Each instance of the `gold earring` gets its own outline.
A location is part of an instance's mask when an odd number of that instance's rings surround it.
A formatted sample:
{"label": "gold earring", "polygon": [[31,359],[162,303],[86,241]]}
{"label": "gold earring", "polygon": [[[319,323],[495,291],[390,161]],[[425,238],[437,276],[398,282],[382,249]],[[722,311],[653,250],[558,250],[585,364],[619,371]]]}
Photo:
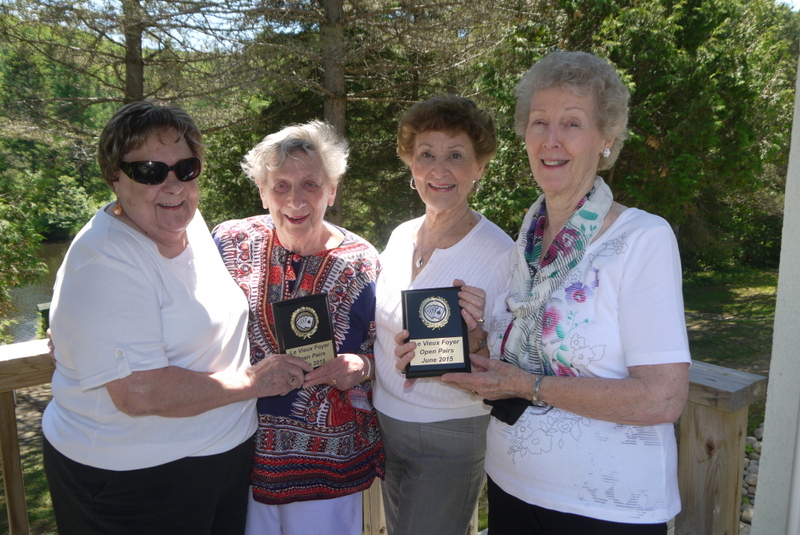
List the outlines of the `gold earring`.
{"label": "gold earring", "polygon": [[123,213],[123,209],[119,201],[117,200],[113,209],[113,214],[116,216],[121,216]]}

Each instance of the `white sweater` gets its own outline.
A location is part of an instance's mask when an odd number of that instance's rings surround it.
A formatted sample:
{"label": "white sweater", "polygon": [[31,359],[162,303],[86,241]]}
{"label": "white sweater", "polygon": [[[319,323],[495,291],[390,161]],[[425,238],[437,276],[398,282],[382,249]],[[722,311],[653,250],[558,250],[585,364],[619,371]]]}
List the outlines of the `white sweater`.
{"label": "white sweater", "polygon": [[417,379],[412,388],[404,388],[405,376],[395,368],[394,337],[402,328],[401,290],[452,286],[454,278],[464,280],[467,285],[485,289],[487,308],[484,317],[489,321],[493,314],[490,307],[507,288],[509,279],[510,259],[513,242],[501,229],[482,216],[480,221],[461,241],[449,248],[436,250],[415,280],[411,281],[414,244],[413,237],[424,219],[420,218],[403,223],[394,230],[386,248],[380,256],[381,270],[377,285],[377,294],[375,359],[377,374],[374,395],[374,405],[380,412],[398,420],[423,423],[486,415],[489,411],[480,398],[443,383],[436,378]]}

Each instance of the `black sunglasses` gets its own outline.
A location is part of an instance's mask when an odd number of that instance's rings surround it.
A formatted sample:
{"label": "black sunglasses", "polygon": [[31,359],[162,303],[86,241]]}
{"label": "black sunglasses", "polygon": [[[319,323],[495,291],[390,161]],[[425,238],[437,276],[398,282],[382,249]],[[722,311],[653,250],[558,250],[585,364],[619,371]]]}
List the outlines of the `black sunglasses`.
{"label": "black sunglasses", "polygon": [[183,182],[187,182],[195,179],[200,174],[202,166],[201,161],[199,157],[193,157],[179,161],[171,167],[165,163],[156,161],[120,162],[119,167],[124,172],[133,180],[139,183],[150,185],[157,185],[164,182],[170,171],[174,171],[178,179]]}

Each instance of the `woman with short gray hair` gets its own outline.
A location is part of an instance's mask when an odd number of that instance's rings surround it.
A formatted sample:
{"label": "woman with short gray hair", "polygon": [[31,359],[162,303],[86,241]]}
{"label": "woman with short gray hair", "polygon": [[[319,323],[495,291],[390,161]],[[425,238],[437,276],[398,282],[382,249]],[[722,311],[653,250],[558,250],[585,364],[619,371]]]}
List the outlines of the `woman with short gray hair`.
{"label": "woman with short gray hair", "polygon": [[248,328],[252,363],[280,358],[272,307],[274,302],[327,292],[334,333],[336,356],[305,375],[289,394],[258,399],[258,429],[252,469],[246,533],[251,535],[328,533],[360,535],[362,527],[361,493],[384,473],[384,454],[376,415],[370,403],[375,329],[375,281],[378,271],[377,251],[364,239],[324,220],[325,211],[335,200],[338,183],[347,166],[348,144],[330,125],[318,121],[290,126],[266,137],[244,157],[243,169],[257,187],[267,214],[223,223],[212,232],[227,268],[248,301],[251,316]]}
{"label": "woman with short gray hair", "polygon": [[489,532],[493,535],[570,534],[665,535],[668,521],[681,510],[677,482],[677,450],[673,426],[687,399],[690,356],[683,312],[680,258],[672,228],[662,218],[615,203],[610,189],[596,173],[613,165],[626,135],[628,91],[608,61],[584,52],[554,52],[533,66],[517,89],[516,131],[524,140],[533,177],[543,193],[526,214],[516,246],[510,288],[505,303],[510,313],[492,322],[490,352],[503,360],[472,355],[473,366],[484,373],[444,375],[441,380],[479,394],[494,406],[487,435],[486,470],[489,477]]}

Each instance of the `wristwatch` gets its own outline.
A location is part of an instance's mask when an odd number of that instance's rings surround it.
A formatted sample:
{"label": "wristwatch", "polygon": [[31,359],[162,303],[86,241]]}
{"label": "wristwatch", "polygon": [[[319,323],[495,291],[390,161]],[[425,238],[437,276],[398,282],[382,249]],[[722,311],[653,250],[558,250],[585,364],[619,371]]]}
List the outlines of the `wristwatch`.
{"label": "wristwatch", "polygon": [[547,407],[548,405],[547,403],[539,400],[538,396],[541,383],[545,375],[538,375],[535,381],[532,394],[532,398],[531,405],[538,407]]}

